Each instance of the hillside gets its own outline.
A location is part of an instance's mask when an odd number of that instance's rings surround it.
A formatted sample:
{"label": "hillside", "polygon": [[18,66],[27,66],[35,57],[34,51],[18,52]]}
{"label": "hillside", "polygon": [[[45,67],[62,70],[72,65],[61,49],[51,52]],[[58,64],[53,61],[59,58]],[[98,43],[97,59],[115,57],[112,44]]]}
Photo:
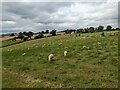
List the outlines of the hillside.
{"label": "hillside", "polygon": [[[3,88],[18,87],[28,88],[26,87],[34,88],[38,87],[41,88],[52,87],[56,88],[63,87],[67,87],[88,88],[116,88],[118,85],[118,37],[117,35],[111,36],[109,36],[109,32],[105,32],[106,37],[99,37],[100,33],[98,31],[97,33],[93,33],[81,34],[80,38],[75,36],[76,35],[62,35],[46,38],[39,39],[30,41],[28,41],[18,44],[2,48],[2,52],[3,76]],[[50,53],[54,53],[54,61],[50,62],[48,62],[47,58]],[[63,52],[67,49],[68,53],[67,57],[63,57]]]}

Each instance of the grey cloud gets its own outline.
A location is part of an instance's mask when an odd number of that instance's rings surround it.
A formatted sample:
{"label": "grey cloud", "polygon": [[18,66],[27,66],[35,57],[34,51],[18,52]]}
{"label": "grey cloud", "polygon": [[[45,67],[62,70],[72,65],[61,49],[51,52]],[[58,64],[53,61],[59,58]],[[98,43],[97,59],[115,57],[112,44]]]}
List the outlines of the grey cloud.
{"label": "grey cloud", "polygon": [[38,16],[45,13],[50,13],[48,14],[55,12],[56,11],[61,7],[67,6],[65,7],[69,6],[68,7],[72,4],[70,3],[57,3],[53,2],[55,3],[49,2],[42,2],[44,3],[40,2],[41,3],[35,2],[31,3],[25,2],[4,2],[3,5],[3,12],[5,10],[12,13],[19,15],[23,18],[30,18],[30,19]]}
{"label": "grey cloud", "polygon": [[[2,12],[3,32],[8,32],[10,29],[11,33],[13,31],[19,32],[20,31],[34,31],[38,32],[41,30],[52,29],[63,30],[68,28],[69,30],[70,28],[73,29],[82,28],[90,26],[95,26],[95,27],[99,25],[106,25],[110,24],[115,27],[117,27],[117,22],[118,18],[117,13],[117,3],[103,2],[96,2],[98,3],[92,2],[83,3],[74,2],[70,3],[66,2],[67,3],[61,2],[39,2],[4,2],[3,5]],[[14,23],[4,23],[6,22],[16,22]]]}

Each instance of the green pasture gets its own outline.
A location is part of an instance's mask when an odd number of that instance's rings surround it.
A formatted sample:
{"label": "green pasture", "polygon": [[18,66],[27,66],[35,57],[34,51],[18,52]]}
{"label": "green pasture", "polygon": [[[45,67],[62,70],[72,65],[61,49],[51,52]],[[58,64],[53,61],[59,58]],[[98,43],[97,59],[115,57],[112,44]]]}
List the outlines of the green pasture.
{"label": "green pasture", "polygon": [[[62,35],[34,40],[28,41],[18,44],[2,48],[2,62],[3,68],[2,66],[3,81],[2,79],[3,88],[56,88],[71,88],[69,87],[78,88],[117,88],[118,86],[118,37],[117,35],[111,36],[109,36],[110,32],[105,32],[105,37],[99,37],[99,36],[101,32],[96,32],[98,33],[93,33],[81,34],[81,36],[69,35]],[[49,62],[47,58],[50,53],[54,53],[54,60],[50,62]],[[66,49],[68,51],[68,55],[64,58],[63,53]]]}

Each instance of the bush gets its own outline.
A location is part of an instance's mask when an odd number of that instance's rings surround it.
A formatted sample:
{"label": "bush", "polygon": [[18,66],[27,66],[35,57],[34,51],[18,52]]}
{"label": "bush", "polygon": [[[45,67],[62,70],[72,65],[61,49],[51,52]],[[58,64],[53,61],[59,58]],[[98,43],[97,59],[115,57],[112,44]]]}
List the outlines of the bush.
{"label": "bush", "polygon": [[39,34],[39,35],[34,37],[34,39],[44,38],[43,37],[45,36],[43,34]]}
{"label": "bush", "polygon": [[27,41],[28,39],[28,37],[24,37],[23,40],[23,41]]}
{"label": "bush", "polygon": [[94,31],[94,27],[91,27],[89,28],[91,33],[95,32]]}
{"label": "bush", "polygon": [[24,36],[23,34],[19,34],[17,38],[18,38],[22,40],[23,40]]}
{"label": "bush", "polygon": [[103,33],[102,31],[101,36],[105,36],[104,31]]}
{"label": "bush", "polygon": [[56,30],[53,30],[49,33],[53,35],[51,36],[56,36]]}
{"label": "bush", "polygon": [[11,40],[13,41],[16,41],[17,37],[15,37]]}
{"label": "bush", "polygon": [[68,30],[65,30],[66,35],[67,34],[70,34],[71,32],[71,31],[67,29]]}
{"label": "bush", "polygon": [[13,33],[11,33],[10,36],[15,36],[15,34]]}

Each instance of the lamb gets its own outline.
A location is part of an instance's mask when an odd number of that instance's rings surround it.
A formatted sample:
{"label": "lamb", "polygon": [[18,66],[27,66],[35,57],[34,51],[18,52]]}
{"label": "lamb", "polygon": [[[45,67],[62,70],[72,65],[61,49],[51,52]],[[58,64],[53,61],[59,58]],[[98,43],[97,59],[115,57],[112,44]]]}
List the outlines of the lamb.
{"label": "lamb", "polygon": [[63,44],[61,43],[59,43],[59,46]]}
{"label": "lamb", "polygon": [[74,32],[71,32],[71,34],[74,34]]}
{"label": "lamb", "polygon": [[24,56],[26,53],[21,54]]}
{"label": "lamb", "polygon": [[48,61],[51,61],[54,57],[53,53],[52,55],[51,53],[48,57]]}
{"label": "lamb", "polygon": [[83,48],[86,48],[86,46],[83,46]]}
{"label": "lamb", "polygon": [[65,51],[64,52],[64,56],[67,56],[67,53],[69,52]]}
{"label": "lamb", "polygon": [[96,43],[99,45],[102,43],[100,42]]}

